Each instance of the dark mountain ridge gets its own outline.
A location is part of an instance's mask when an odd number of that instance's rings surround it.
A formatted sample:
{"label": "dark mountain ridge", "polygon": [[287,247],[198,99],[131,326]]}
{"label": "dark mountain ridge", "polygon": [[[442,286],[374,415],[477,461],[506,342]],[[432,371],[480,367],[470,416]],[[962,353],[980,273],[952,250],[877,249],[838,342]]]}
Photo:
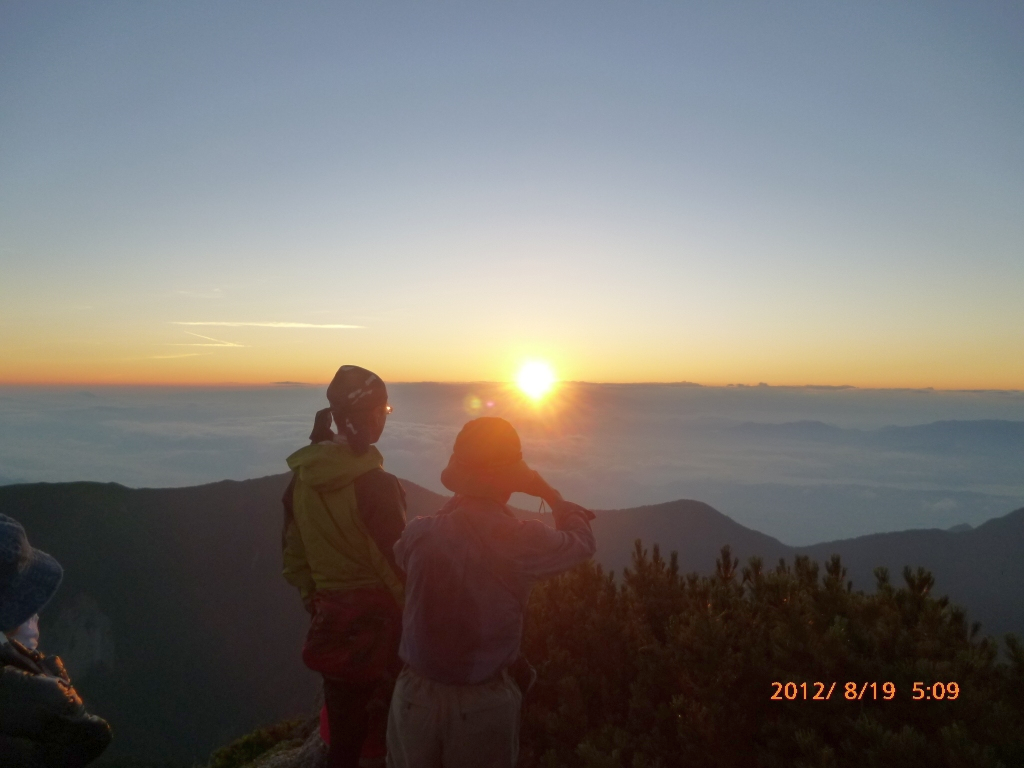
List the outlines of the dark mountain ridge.
{"label": "dark mountain ridge", "polygon": [[873,535],[797,548],[798,552],[820,561],[835,553],[840,554],[856,589],[872,590],[875,583],[873,572],[876,567],[887,567],[893,581],[900,580],[904,566],[925,567],[935,575],[935,593],[948,595],[952,601],[966,608],[971,619],[981,622],[983,631],[988,634],[1024,633],[1024,507],[1002,517],[990,520],[974,529],[953,531],[934,529],[913,530]]}
{"label": "dark mountain ridge", "polygon": [[735,555],[745,562],[750,556],[760,556],[768,562],[791,555],[794,550],[776,539],[741,525],[703,502],[692,500],[679,500],[670,502],[629,509],[599,511],[592,525],[598,545],[597,559],[607,568],[619,572],[630,564],[636,538],[640,538],[646,547],[657,543],[666,558],[671,550],[678,553],[680,567],[684,572],[695,571],[703,574],[712,573],[722,545],[728,544]]}
{"label": "dark mountain ridge", "polygon": [[[280,577],[281,494],[289,476],[279,475],[244,481],[225,481],[191,488],[131,489],[113,483],[44,483],[0,487],[0,511],[23,522],[33,544],[57,557],[65,568],[65,583],[41,619],[42,648],[63,655],[89,706],[112,721],[116,735],[112,754],[188,762],[204,760],[212,749],[257,726],[308,709],[319,683],[298,658],[308,620],[293,590]],[[1024,508],[964,532],[916,529],[794,548],[739,524],[701,501],[683,500],[650,506],[599,512],[594,524],[600,562],[617,572],[627,565],[636,539],[678,552],[681,570],[710,573],[722,544],[729,544],[742,561],[757,554],[769,565],[802,552],[820,561],[840,553],[857,588],[873,589],[873,568],[887,566],[896,581],[904,565],[928,567],[936,577],[936,592],[950,594],[987,633],[1024,630]],[[405,480],[410,516],[435,513],[446,498]]]}
{"label": "dark mountain ridge", "polygon": [[891,580],[902,583],[903,567],[925,567],[936,577],[934,590],[966,608],[972,620],[980,621],[986,634],[1024,633],[1024,508],[966,530],[918,529],[878,534],[795,547],[739,524],[701,501],[680,500],[663,504],[624,510],[601,511],[593,524],[598,543],[598,560],[607,567],[619,570],[629,565],[634,539],[641,538],[645,545],[658,544],[663,555],[676,550],[682,572],[712,573],[720,547],[728,543],[743,564],[752,556],[760,556],[767,567],[773,565],[780,559],[804,554],[821,563],[835,554],[840,555],[854,588],[872,592],[876,583],[874,572],[880,566],[888,569]]}

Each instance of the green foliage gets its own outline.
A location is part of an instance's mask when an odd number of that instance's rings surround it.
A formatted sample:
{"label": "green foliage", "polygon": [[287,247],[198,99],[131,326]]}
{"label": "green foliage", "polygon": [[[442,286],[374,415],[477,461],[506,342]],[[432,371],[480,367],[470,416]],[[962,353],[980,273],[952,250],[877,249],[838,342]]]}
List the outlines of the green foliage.
{"label": "green foliage", "polygon": [[207,768],[241,768],[274,749],[286,749],[301,745],[311,732],[313,721],[303,718],[295,718],[258,729],[217,750],[212,754]]}
{"label": "green foliage", "polygon": [[[852,591],[838,557],[832,557],[821,574],[818,564],[801,557],[767,571],[756,557],[741,571],[725,546],[713,577],[680,576],[675,554],[666,563],[655,546],[650,557],[637,540],[632,566],[619,583],[591,562],[538,587],[531,598],[523,650],[541,674],[525,708],[522,736],[523,767],[582,767],[753,766],[797,768],[816,766],[1011,766],[1024,764],[1024,645],[1008,637],[1005,660],[999,660],[998,645],[967,624],[964,611],[930,595],[934,580],[925,570],[904,570],[904,587],[894,588],[883,568],[876,572],[877,588],[873,594]],[[912,700],[912,685],[957,682],[961,692],[955,701]],[[808,683],[808,698],[771,700],[776,682]],[[869,687],[862,699],[846,699],[846,682],[877,683],[877,700]],[[830,699],[814,701],[815,682],[837,683]],[[883,682],[896,685],[895,698],[883,701]]]}

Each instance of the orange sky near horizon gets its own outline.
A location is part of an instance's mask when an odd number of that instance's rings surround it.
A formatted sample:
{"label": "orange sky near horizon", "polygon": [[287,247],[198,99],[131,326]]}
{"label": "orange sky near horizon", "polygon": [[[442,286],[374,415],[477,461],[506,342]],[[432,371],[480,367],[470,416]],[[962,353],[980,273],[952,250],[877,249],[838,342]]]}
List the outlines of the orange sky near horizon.
{"label": "orange sky near horizon", "polygon": [[762,344],[756,339],[680,344],[675,351],[648,340],[582,343],[551,338],[542,342],[489,344],[474,338],[429,347],[413,337],[402,343],[400,333],[376,334],[369,330],[275,329],[200,329],[204,338],[179,334],[185,340],[144,343],[130,338],[14,345],[0,334],[0,385],[261,386],[281,382],[326,384],[341,363],[355,363],[376,371],[387,381],[513,381],[523,364],[534,359],[548,363],[559,380],[601,383],[690,382],[711,386],[767,383],[774,386],[847,385],[865,388],[1024,389],[1024,359],[1012,356],[1012,339],[1003,350],[968,339],[931,348],[910,343],[880,348],[849,342],[841,346],[807,339]]}

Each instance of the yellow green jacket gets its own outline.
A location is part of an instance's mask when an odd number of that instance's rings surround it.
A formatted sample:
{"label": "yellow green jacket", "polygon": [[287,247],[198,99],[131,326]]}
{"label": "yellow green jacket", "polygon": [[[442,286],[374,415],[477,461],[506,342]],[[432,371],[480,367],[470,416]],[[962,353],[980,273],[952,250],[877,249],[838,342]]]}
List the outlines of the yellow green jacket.
{"label": "yellow green jacket", "polygon": [[292,514],[284,530],[283,574],[285,579],[299,590],[304,601],[309,600],[317,590],[345,590],[366,587],[382,587],[391,591],[399,605],[403,605],[404,591],[390,550],[405,524],[404,493],[397,479],[382,470],[383,458],[374,445],[364,454],[356,456],[345,442],[324,442],[307,446],[288,456],[287,463],[293,471]]}

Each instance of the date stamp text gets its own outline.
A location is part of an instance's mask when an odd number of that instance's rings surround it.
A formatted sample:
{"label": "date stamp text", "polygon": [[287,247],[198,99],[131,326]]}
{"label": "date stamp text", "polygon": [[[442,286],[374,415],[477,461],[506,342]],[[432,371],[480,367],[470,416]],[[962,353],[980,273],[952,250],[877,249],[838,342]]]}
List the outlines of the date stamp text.
{"label": "date stamp text", "polygon": [[[771,682],[773,690],[770,700],[789,701],[799,700],[820,701],[832,700],[835,693],[836,699],[855,700],[872,700],[893,701],[897,696],[897,686],[892,682],[846,682],[837,693],[838,682],[791,682]],[[911,699],[917,701],[929,701],[956,700],[960,694],[960,685],[956,682],[942,682],[926,683],[922,681],[915,681],[911,688]]]}

